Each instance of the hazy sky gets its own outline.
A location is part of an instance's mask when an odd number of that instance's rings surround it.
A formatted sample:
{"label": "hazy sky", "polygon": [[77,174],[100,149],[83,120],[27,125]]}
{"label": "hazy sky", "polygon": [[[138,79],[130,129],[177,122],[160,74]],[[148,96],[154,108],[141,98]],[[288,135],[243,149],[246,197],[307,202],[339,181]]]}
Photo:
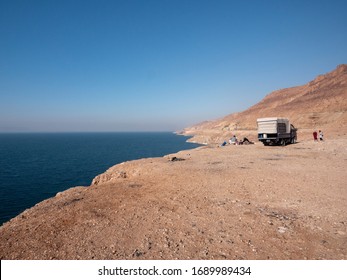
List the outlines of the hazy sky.
{"label": "hazy sky", "polygon": [[173,131],[206,120],[218,118],[233,112],[241,111],[256,103],[273,90],[304,84],[319,75],[332,70],[339,64],[347,63],[347,1],[304,1],[268,1],[218,0],[202,1],[158,0],[68,1],[0,0],[0,132],[28,131]]}

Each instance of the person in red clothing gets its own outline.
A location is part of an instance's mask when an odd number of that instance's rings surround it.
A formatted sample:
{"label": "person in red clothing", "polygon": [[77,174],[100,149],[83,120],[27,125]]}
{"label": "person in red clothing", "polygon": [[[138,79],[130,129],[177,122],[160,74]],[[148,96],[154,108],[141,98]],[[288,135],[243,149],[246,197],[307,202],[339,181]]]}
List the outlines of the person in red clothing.
{"label": "person in red clothing", "polygon": [[317,131],[314,131],[313,134],[314,141],[318,141],[318,135]]}

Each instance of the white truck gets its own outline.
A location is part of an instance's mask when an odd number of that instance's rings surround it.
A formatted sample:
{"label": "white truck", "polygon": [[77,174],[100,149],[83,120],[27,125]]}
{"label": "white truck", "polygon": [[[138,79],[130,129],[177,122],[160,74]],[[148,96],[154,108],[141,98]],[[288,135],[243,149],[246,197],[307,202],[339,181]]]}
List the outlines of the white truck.
{"label": "white truck", "polygon": [[266,118],[261,118],[257,119],[258,131],[258,140],[262,142],[265,146],[270,145],[280,145],[284,146],[290,143],[294,144],[297,140],[297,129],[291,124],[289,120],[285,118],[273,117]]}

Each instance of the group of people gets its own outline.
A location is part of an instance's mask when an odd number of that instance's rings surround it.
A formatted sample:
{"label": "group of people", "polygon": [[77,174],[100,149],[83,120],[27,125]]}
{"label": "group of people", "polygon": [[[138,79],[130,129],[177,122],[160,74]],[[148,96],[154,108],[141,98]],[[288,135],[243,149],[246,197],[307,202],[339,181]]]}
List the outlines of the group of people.
{"label": "group of people", "polygon": [[[233,135],[229,140],[229,144],[232,145],[252,144],[254,144],[254,143],[250,141],[245,137],[240,142],[237,138],[236,135]],[[316,131],[313,132],[313,135],[314,141],[324,141],[323,134],[323,133],[320,129],[318,132]],[[227,142],[225,141],[220,145],[223,146],[227,145]]]}
{"label": "group of people", "polygon": [[[249,141],[246,137],[242,138],[244,139],[239,141],[236,136],[237,135],[233,135],[229,140],[229,144],[232,145],[243,145],[254,144],[254,142]],[[227,145],[227,142],[225,141],[220,145],[223,146]]]}
{"label": "group of people", "polygon": [[319,141],[324,141],[323,137],[323,133],[320,129],[318,133],[316,132],[318,131],[314,131],[313,134],[314,141],[317,141],[318,143],[318,138],[319,136]]}

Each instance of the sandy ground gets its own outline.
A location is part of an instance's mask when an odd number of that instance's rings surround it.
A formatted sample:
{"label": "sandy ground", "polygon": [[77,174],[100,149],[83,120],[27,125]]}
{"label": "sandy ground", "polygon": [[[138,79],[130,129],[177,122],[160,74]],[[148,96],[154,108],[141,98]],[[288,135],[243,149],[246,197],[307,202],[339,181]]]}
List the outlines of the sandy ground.
{"label": "sandy ground", "polygon": [[42,202],[0,227],[0,259],[7,259],[296,259],[347,259],[347,137],[318,143],[307,141],[283,147],[266,147],[258,142],[254,145],[215,147],[206,146],[168,156],[127,162],[113,167],[96,178],[90,187],[77,187],[64,192],[51,199]]}

